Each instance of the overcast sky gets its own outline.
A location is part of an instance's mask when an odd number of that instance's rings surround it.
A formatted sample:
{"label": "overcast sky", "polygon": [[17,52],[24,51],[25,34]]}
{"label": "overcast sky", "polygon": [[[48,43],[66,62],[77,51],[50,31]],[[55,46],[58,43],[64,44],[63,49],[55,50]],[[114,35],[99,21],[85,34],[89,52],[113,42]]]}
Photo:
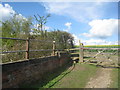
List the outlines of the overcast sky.
{"label": "overcast sky", "polygon": [[[74,36],[75,40],[75,44],[79,44],[78,43],[79,38],[84,44],[85,45],[93,45],[98,44],[96,45],[111,44],[117,44],[118,40],[118,3],[116,2],[5,2],[4,3],[0,4],[0,15],[1,17],[1,14],[3,19],[7,19],[12,16],[11,15],[10,13],[14,13],[16,12],[20,14],[19,16],[22,17],[26,18],[27,17],[37,15],[37,14],[42,15],[46,15],[50,12],[51,16],[52,17],[48,18],[48,22],[45,27],[50,31],[51,30],[58,29],[69,32],[70,33]],[[36,24],[35,21],[34,24]]]}

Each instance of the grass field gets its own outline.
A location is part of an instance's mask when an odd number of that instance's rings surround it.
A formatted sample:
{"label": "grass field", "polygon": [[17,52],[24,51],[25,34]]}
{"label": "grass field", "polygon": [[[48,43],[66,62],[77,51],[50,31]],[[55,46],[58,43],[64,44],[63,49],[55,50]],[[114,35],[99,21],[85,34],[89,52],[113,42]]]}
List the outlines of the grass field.
{"label": "grass field", "polygon": [[21,88],[34,88],[35,89],[36,87],[36,90],[40,89],[38,88],[42,88],[47,84],[49,84],[49,81],[53,80],[60,75],[61,75],[61,73],[66,71],[70,66],[71,68],[72,63],[71,62],[66,65],[62,66],[62,67],[55,70],[56,71],[45,73],[47,74],[43,77],[45,78],[42,78],[43,80],[35,82],[33,85],[22,85]]}
{"label": "grass field", "polygon": [[120,45],[85,45],[85,47],[89,47],[98,48],[119,48],[120,46]]}
{"label": "grass field", "polygon": [[110,88],[118,88],[118,84],[120,81],[118,77],[118,70],[120,69],[113,69],[111,75],[112,81],[115,81],[111,83]]}
{"label": "grass field", "polygon": [[90,77],[95,75],[98,68],[96,66],[85,64],[81,64],[80,63],[76,64],[77,65],[71,67],[67,70],[62,73],[57,77],[50,81],[50,82],[43,86],[43,88],[84,88],[87,82],[89,81]]}
{"label": "grass field", "polygon": [[[57,77],[50,81],[48,82],[50,83],[48,83],[41,88],[85,88],[86,85],[90,79],[92,77],[96,76],[96,75],[101,72],[99,72],[101,68],[99,67],[97,67],[93,65],[85,64],[81,64],[79,63],[74,66],[76,67],[70,68],[62,73]],[[119,82],[118,77],[118,69],[114,69],[113,67],[111,74],[111,81],[112,81],[109,87],[110,88],[118,88],[118,82],[119,84],[118,80]],[[96,83],[98,83],[97,81]]]}
{"label": "grass field", "polygon": [[84,88],[89,80],[90,78],[90,77],[94,76],[99,68],[93,65],[86,64],[82,64],[79,63],[75,64],[72,66],[65,66],[54,73],[49,74],[46,76],[46,80],[43,81],[43,83],[39,83],[39,82],[36,84],[30,86],[28,85],[27,87],[27,85],[20,87],[23,88],[33,88],[37,90],[40,90],[44,88]]}
{"label": "grass field", "polygon": [[[84,45],[84,47],[93,48],[120,48],[120,45]],[[79,47],[77,44],[75,47]]]}
{"label": "grass field", "polygon": [[[42,84],[40,83],[35,84],[30,86],[26,86],[22,88],[33,88],[37,90],[40,90],[44,88],[85,88],[88,83],[91,79],[91,77],[96,77],[96,75],[97,75],[102,72],[98,72],[101,70],[101,67],[97,67],[94,65],[85,64],[76,63],[76,64],[71,65],[73,66],[65,66],[57,71],[56,73],[52,73],[47,75],[46,77],[46,81],[45,79]],[[111,79],[113,82],[111,83],[109,88],[118,88],[118,69],[113,69],[112,68]]]}
{"label": "grass field", "polygon": [[[84,48],[120,48],[120,45],[85,45]],[[95,49],[90,49],[88,50],[89,49],[83,51],[97,52],[99,50]],[[109,50],[104,50],[104,52],[116,52],[118,50],[107,49]],[[76,45],[75,48],[76,48],[80,47]]]}

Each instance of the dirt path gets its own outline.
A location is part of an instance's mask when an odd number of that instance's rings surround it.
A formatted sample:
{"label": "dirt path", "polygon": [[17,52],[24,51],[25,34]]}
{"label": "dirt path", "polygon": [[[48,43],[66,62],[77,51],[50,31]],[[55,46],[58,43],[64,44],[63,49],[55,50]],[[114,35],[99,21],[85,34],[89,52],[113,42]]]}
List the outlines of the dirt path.
{"label": "dirt path", "polygon": [[96,72],[98,73],[93,77],[92,77],[88,83],[87,82],[86,88],[108,88],[111,82],[112,82],[111,79],[110,75],[112,70],[111,68],[100,68],[100,70]]}

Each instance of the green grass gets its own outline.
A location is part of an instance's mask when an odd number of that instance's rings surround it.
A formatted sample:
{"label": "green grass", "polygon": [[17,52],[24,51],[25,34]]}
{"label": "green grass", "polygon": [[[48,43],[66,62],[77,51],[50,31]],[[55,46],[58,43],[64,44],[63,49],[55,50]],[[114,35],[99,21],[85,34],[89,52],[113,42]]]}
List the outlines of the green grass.
{"label": "green grass", "polygon": [[112,82],[110,86],[110,88],[118,88],[118,80],[120,84],[120,81],[118,77],[118,69],[113,69],[111,74]]}
{"label": "green grass", "polygon": [[[120,90],[120,76],[118,76],[118,87]],[[120,67],[118,70],[118,75],[120,75]]]}
{"label": "green grass", "polygon": [[[35,89],[39,90],[43,88],[85,88],[85,87],[87,83],[90,79],[90,78],[95,76],[97,71],[99,71],[100,67],[96,67],[95,65],[84,64],[76,63],[78,64],[74,64],[72,67],[71,64],[67,64],[69,65],[63,67],[60,69],[59,69],[55,72],[47,75],[42,84],[41,83],[37,83],[37,84],[26,87],[27,88],[37,88]],[[117,88],[118,86],[118,81],[119,81],[118,78],[118,69],[113,69],[111,75],[112,81],[113,81],[110,86],[110,88]]]}
{"label": "green grass", "polygon": [[110,49],[102,51],[104,50],[91,49],[87,49],[89,50],[83,50],[86,51],[92,52],[96,52],[100,51],[113,53],[118,52],[118,50],[112,50]]}
{"label": "green grass", "polygon": [[[83,47],[88,48],[120,48],[120,45],[86,45]],[[89,49],[83,51],[95,52],[99,52],[98,51],[97,49],[92,49],[88,50]],[[118,50],[114,50],[108,49],[110,50],[104,50],[104,52],[116,52]],[[76,45],[75,48],[76,48],[80,47]],[[76,49],[76,51],[77,51],[77,50]]]}
{"label": "green grass", "polygon": [[50,81],[49,80],[49,84],[48,82],[47,84],[42,87],[44,88],[84,88],[87,82],[89,81],[90,77],[95,75],[97,70],[99,69],[97,67],[92,65],[84,64],[77,63],[75,66],[76,67],[73,67],[67,70],[62,73],[57,77]]}
{"label": "green grass", "polygon": [[66,71],[72,64],[70,61],[67,65],[63,65],[63,66],[58,68],[52,72],[47,72],[42,79],[43,80],[39,80],[32,84],[33,85],[29,84],[30,85],[26,84],[21,86],[20,88],[33,88],[37,90],[41,89],[42,88],[47,84],[50,83],[48,82],[59,76],[60,74],[61,76],[61,73]]}
{"label": "green grass", "polygon": [[[93,48],[120,48],[120,45],[84,45],[84,47]],[[73,47],[77,48],[80,46],[76,45]]]}
{"label": "green grass", "polygon": [[119,48],[120,46],[120,45],[86,45],[83,47],[87,47],[96,48]]}

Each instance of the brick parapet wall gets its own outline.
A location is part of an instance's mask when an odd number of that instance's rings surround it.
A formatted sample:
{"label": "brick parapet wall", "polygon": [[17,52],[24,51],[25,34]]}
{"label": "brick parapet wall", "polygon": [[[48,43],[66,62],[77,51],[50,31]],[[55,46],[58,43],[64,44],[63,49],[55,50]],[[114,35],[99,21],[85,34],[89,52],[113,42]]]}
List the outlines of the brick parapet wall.
{"label": "brick parapet wall", "polygon": [[10,63],[2,64],[2,87],[5,88],[15,88],[15,87],[19,88],[19,86],[21,86],[25,84],[31,84],[39,80],[39,81],[44,79],[42,78],[44,78],[46,73],[48,72],[52,72],[56,69],[61,67],[69,62],[70,60],[69,54],[65,53],[61,53],[60,56],[53,56],[42,58],[37,59],[33,59],[22,61]]}

